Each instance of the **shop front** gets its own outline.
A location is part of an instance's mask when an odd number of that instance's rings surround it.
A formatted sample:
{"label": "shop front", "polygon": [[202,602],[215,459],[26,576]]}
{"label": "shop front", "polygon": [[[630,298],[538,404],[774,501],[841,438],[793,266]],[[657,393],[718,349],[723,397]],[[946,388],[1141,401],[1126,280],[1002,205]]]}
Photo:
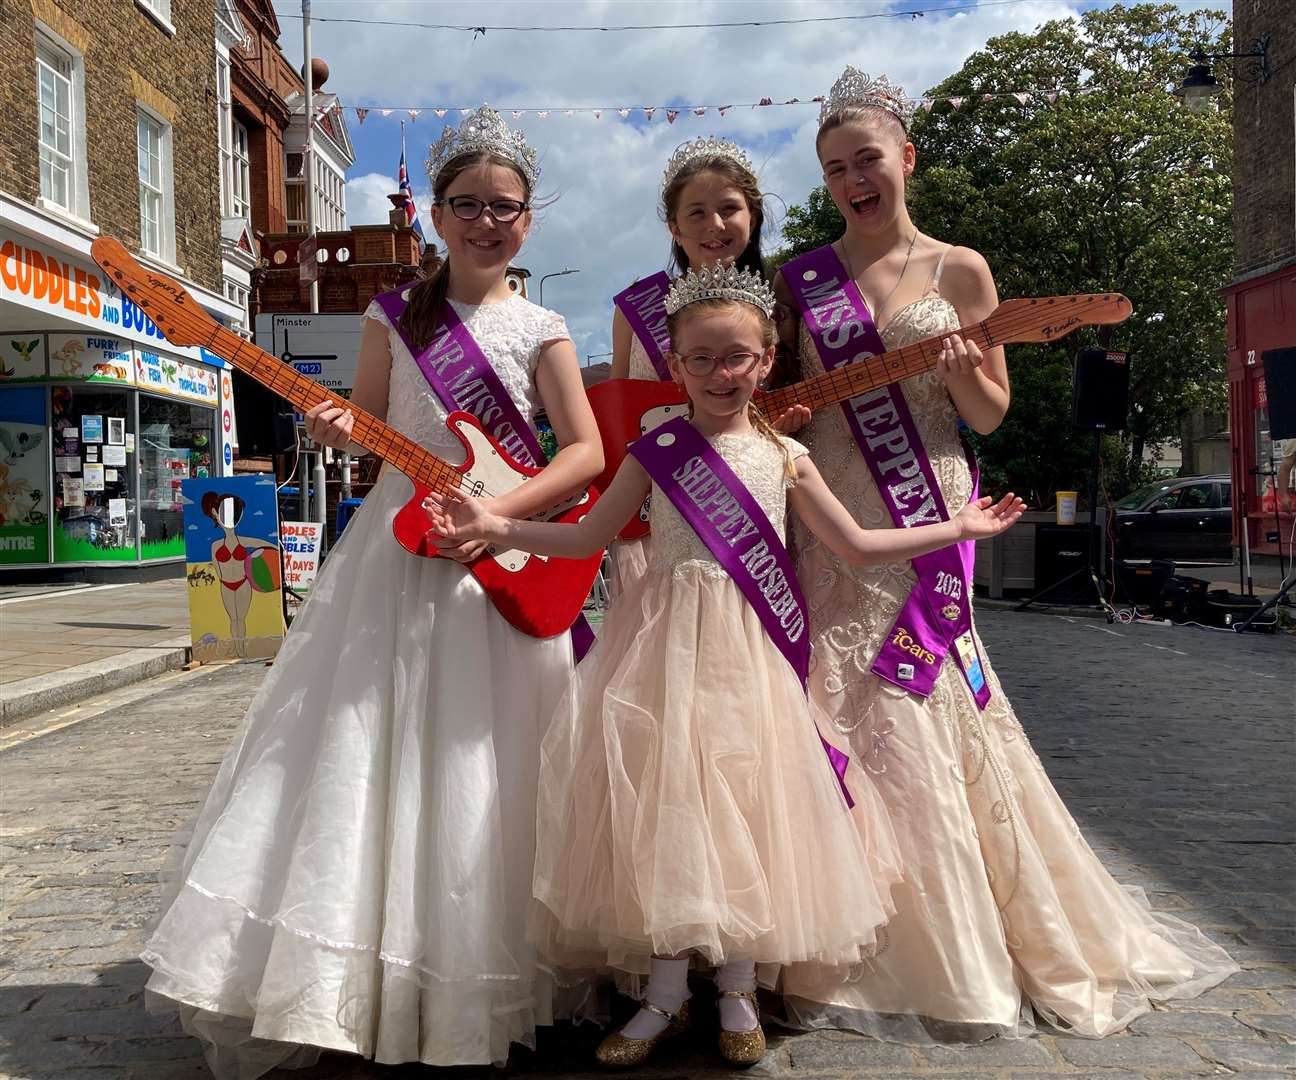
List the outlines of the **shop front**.
{"label": "shop front", "polygon": [[[141,310],[112,286],[92,262],[48,241],[0,226],[0,578],[34,580],[89,576],[126,580],[183,573],[185,549],[180,484],[185,479],[227,475],[232,462],[234,424],[231,373],[223,360],[202,350],[172,348]],[[213,303],[213,315],[229,315]]]}
{"label": "shop front", "polygon": [[1295,448],[1287,441],[1271,438],[1269,389],[1264,376],[1266,359],[1272,367],[1296,366],[1296,260],[1280,268],[1224,288],[1228,313],[1228,366],[1235,530],[1239,545],[1246,541],[1252,554],[1279,555],[1288,562],[1293,557],[1292,542],[1295,533],[1296,477],[1286,475],[1281,465]]}

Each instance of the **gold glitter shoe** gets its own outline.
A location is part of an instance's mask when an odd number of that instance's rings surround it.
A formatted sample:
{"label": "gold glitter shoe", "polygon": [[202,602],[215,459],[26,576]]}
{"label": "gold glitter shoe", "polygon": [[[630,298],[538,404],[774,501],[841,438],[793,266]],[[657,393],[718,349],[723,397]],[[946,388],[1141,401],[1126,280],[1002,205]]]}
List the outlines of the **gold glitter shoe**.
{"label": "gold glitter shoe", "polygon": [[654,1036],[644,1039],[627,1038],[619,1032],[609,1035],[597,1048],[595,1055],[598,1065],[608,1069],[626,1069],[644,1064],[659,1044],[684,1032],[688,1025],[689,1001],[685,1000],[678,1012],[673,1014],[646,1001],[641,1001],[641,1008],[664,1018],[668,1021],[667,1026]]}
{"label": "gold glitter shoe", "polygon": [[[728,1064],[738,1067],[750,1067],[760,1062],[766,1052],[766,1042],[764,1033],[758,1019],[756,1027],[750,1031],[734,1032],[721,1028],[719,1032],[719,1048],[721,1055]],[[743,998],[749,1000],[759,1019],[759,1009],[755,992],[731,990],[720,992],[719,998]]]}

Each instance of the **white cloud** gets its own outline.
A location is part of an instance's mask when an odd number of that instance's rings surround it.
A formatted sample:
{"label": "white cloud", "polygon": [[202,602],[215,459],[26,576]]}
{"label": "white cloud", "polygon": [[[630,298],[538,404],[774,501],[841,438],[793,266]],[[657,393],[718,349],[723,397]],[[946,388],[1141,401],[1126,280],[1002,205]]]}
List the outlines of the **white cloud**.
{"label": "white cloud", "polygon": [[[545,300],[567,317],[581,356],[610,349],[611,296],[632,279],[665,266],[670,244],[656,207],[658,179],[673,147],[687,139],[714,133],[740,141],[760,166],[761,186],[773,195],[767,213],[777,225],[783,206],[802,202],[820,177],[813,147],[817,105],[733,109],[722,119],[712,109],[702,119],[684,111],[672,126],[659,111],[651,123],[618,118],[615,106],[685,102],[718,105],[823,94],[848,62],[870,73],[885,72],[917,96],[952,73],[991,36],[1033,28],[1093,4],[1079,0],[1026,0],[945,15],[762,28],[593,34],[489,32],[476,40],[466,33],[326,22],[331,17],[455,22],[466,8],[393,0],[314,0],[313,51],[328,60],[332,73],[327,87],[347,103],[400,108],[434,106],[555,107],[547,120],[529,114],[518,122],[542,155],[541,195],[558,196],[542,214],[519,260],[535,277],[565,267],[581,267],[581,274],[549,281]],[[738,5],[712,0],[661,0],[650,5],[552,0],[544,4],[481,2],[472,6],[472,23],[574,25],[726,21],[740,17],[795,18],[885,10],[882,4],[841,7],[803,0]],[[350,114],[351,131],[362,151],[347,189],[349,219],[354,223],[385,221],[395,165],[400,112],[386,119],[371,111],[362,132]],[[440,120],[428,111],[407,128],[410,169],[420,213],[431,238],[427,182],[421,171],[427,145],[457,113]],[[291,60],[301,61],[300,19],[282,18],[282,44]],[[561,115],[562,106],[604,107],[603,117]],[[281,16],[301,12],[296,0],[275,0]],[[777,245],[777,230],[767,228],[768,250]]]}

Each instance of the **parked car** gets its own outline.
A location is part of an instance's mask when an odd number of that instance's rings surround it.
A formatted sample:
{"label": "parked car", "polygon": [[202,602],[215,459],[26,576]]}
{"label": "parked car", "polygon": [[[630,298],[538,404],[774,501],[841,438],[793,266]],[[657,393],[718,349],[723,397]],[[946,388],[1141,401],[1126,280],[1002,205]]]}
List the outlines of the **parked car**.
{"label": "parked car", "polygon": [[1167,479],[1141,488],[1115,503],[1115,548],[1118,558],[1127,560],[1166,559],[1188,562],[1233,562],[1232,542],[1231,478],[1227,475]]}

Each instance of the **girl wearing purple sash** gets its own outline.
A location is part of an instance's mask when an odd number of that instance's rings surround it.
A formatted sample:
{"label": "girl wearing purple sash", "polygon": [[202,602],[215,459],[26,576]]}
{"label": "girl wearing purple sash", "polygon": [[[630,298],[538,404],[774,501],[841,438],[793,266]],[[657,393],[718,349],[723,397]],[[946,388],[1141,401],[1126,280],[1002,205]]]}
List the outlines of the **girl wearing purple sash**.
{"label": "girl wearing purple sash", "polygon": [[[257,696],[196,823],[180,874],[143,958],[154,968],[148,990],[179,1006],[188,1029],[206,1040],[213,1072],[246,1080],[282,1064],[306,1065],[323,1049],[349,1051],[386,1063],[503,1064],[514,1042],[534,1046],[535,1027],[552,1021],[554,990],[525,935],[534,850],[536,790],[541,735],[574,671],[570,637],[530,638],[508,624],[464,565],[483,548],[479,542],[448,545],[452,558],[417,558],[396,544],[391,523],[414,489],[404,474],[386,468],[330,556]],[[463,450],[446,427],[447,405],[419,365],[446,333],[477,362],[455,369],[458,404],[468,410],[489,397],[494,418],[481,417],[504,445],[534,443],[530,419],[543,406],[565,447],[542,473],[497,499],[505,513],[530,514],[582,489],[601,468],[600,445],[564,320],[510,292],[504,274],[527,234],[536,174],[533,151],[487,107],[445,131],[428,162],[435,200],[432,216],[449,258],[430,279],[374,301],[366,312],[354,401],[440,456],[459,462]],[[306,416],[311,438],[340,449],[350,443],[351,413],[323,404]],[[522,432],[499,427],[510,414]]]}
{"label": "girl wearing purple sash", "polygon": [[998,533],[1020,515],[1021,502],[980,500],[952,521],[904,532],[863,530],[844,512],[798,443],[774,433],[749,405],[774,356],[773,295],[759,276],[719,266],[677,279],[669,294],[672,374],[689,393],[693,419],[678,418],[635,443],[609,490],[581,524],[564,526],[503,519],[465,496],[430,500],[436,531],[451,538],[484,538],[559,558],[597,550],[616,534],[652,489],[653,544],[647,573],[622,594],[553,720],[542,747],[533,937],[548,960],[563,968],[606,968],[649,977],[639,1013],[597,1051],[605,1066],[633,1066],[687,1023],[689,959],[718,968],[722,1055],[734,1064],[753,1064],[765,1050],[754,1004],[758,978],[772,987],[786,965],[852,970],[874,949],[896,877],[890,828],[867,779],[821,739],[818,720],[805,695],[806,642],[802,600],[782,537],[789,502],[842,558],[867,564],[907,557],[971,536]]}
{"label": "girl wearing purple sash", "polygon": [[[725,261],[763,277],[761,246],[764,198],[749,155],[732,141],[713,137],[701,137],[678,146],[667,163],[661,184],[659,212],[671,235],[671,265],[676,274]],[[614,298],[612,378],[671,379],[666,360],[670,345],[666,324],[665,297],[672,279],[666,272],[660,272],[633,283]],[[624,589],[646,569],[649,538],[614,542],[612,552],[616,588]]]}
{"label": "girl wearing purple sash", "polygon": [[[1030,747],[970,622],[970,561],[849,566],[807,528],[793,526],[799,577],[807,595],[814,652],[809,690],[885,798],[900,842],[904,882],[893,891],[899,911],[887,928],[885,947],[849,980],[834,982],[794,970],[784,982],[788,1016],[799,1027],[844,1027],[903,1041],[969,1041],[1032,1030],[1034,1014],[1072,1033],[1099,1038],[1151,1008],[1148,1000],[1194,995],[1224,979],[1236,966],[1193,926],[1156,913],[1114,881],[1084,841]],[[826,184],[847,225],[839,242],[783,266],[776,288],[796,317],[781,327],[787,382],[816,375],[829,367],[941,334],[985,317],[997,303],[993,280],[982,256],[923,235],[908,218],[904,187],[916,160],[906,132],[914,107],[898,87],[848,68],[823,107],[817,145]],[[937,371],[815,413],[805,438],[834,492],[862,524],[882,530],[956,513],[975,497],[975,475],[957,430],[960,416],[978,432],[994,431],[1007,409],[1010,388],[1001,348],[986,353],[950,334]],[[913,640],[922,650],[917,662],[903,650]]]}

